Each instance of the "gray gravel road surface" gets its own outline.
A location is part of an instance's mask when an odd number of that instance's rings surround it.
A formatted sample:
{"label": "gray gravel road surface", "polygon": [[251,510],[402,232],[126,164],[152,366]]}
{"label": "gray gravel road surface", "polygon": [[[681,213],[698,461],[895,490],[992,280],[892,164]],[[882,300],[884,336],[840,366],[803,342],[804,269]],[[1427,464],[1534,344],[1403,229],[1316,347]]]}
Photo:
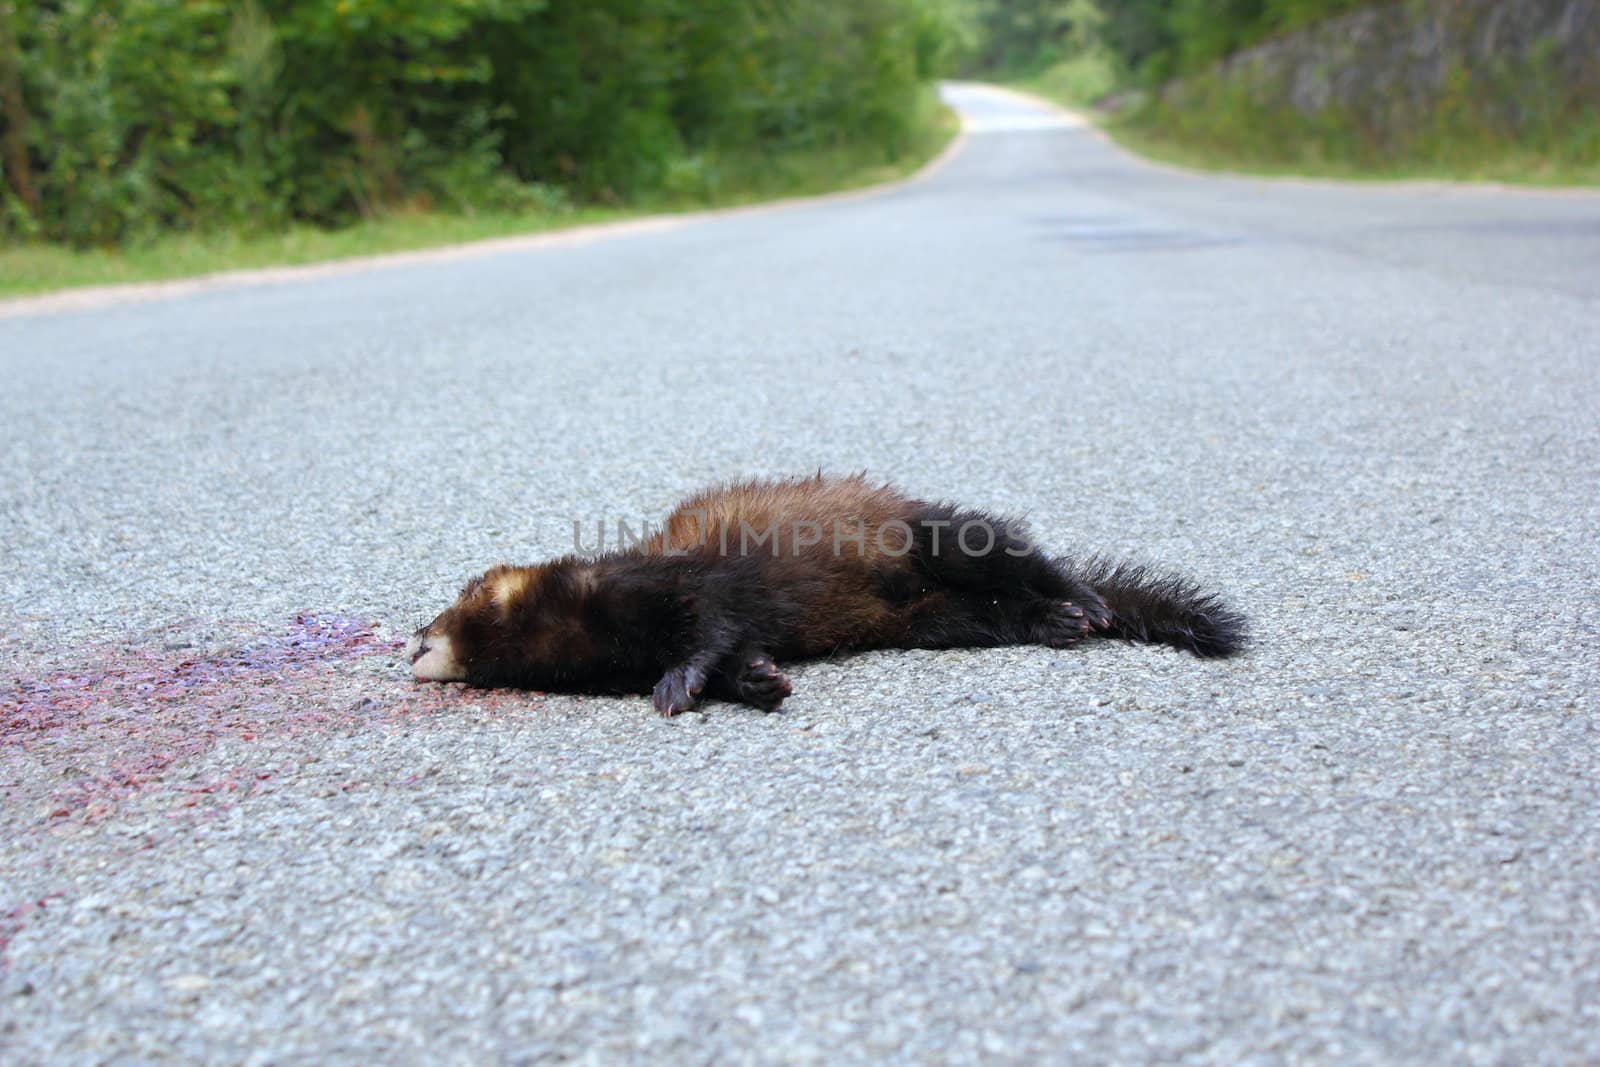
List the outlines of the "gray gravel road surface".
{"label": "gray gravel road surface", "polygon": [[[691,219],[602,239],[63,311],[32,305],[0,319],[0,553],[0,1059],[8,1063],[1063,1062],[1595,1064],[1600,1053],[1600,196],[1437,186],[1355,186],[1196,176],[1138,163],[1048,109],[976,87],[950,89],[971,126],[959,153],[923,181],[870,195]],[[820,469],[877,473],[917,493],[1028,514],[1042,543],[1173,564],[1223,592],[1253,620],[1254,649],[1222,664],[1134,645],[872,654],[794,667],[795,696],[774,716],[723,704],[665,722],[645,702],[412,686],[394,647],[484,565],[570,551],[573,521],[648,520],[708,480]]]}

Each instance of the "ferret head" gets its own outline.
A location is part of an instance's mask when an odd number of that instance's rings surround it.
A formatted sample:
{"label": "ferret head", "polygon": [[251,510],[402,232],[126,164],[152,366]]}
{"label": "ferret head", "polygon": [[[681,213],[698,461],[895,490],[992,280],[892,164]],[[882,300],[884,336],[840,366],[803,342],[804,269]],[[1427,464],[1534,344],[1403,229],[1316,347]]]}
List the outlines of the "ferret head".
{"label": "ferret head", "polygon": [[536,569],[501,565],[467,582],[454,603],[428,624],[415,632],[406,648],[415,680],[447,682],[468,680],[475,662],[494,647],[504,644],[504,633],[513,616],[521,613],[514,610],[527,595],[536,576]]}
{"label": "ferret head", "polygon": [[586,572],[576,573],[560,562],[536,567],[497,566],[467,583],[453,604],[413,635],[406,650],[415,680],[446,682],[464,681],[484,685],[524,685],[539,688],[576,667],[588,643],[577,621],[580,614],[577,603],[590,585]]}

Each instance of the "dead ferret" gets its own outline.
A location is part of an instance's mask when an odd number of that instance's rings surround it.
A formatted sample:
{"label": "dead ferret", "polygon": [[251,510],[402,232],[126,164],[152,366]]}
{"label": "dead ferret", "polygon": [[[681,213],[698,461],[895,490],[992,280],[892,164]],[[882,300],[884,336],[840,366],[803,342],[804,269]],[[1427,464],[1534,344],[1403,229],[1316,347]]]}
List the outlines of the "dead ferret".
{"label": "dead ferret", "polygon": [[570,556],[532,567],[500,565],[467,583],[456,602],[415,633],[407,649],[415,679],[553,691],[650,693],[659,713],[673,716],[690,708],[704,695],[775,710],[792,690],[779,662],[873,648],[940,648],[1038,644],[1064,649],[1091,635],[1166,644],[1206,657],[1228,656],[1244,646],[1243,618],[1183,578],[1096,559],[1080,565],[1037,551],[1020,525],[986,512],[910,498],[892,487],[821,475],[804,479],[744,482],[710,489],[685,501],[658,532],[632,547],[593,558]]}

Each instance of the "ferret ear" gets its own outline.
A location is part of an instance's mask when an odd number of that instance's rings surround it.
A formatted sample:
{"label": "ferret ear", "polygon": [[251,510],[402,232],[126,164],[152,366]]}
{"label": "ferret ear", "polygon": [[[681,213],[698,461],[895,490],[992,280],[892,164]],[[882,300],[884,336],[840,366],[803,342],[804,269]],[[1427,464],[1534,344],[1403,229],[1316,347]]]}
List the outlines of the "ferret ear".
{"label": "ferret ear", "polygon": [[526,595],[532,580],[532,574],[526,569],[509,567],[497,567],[486,575],[485,582],[491,602],[497,607],[504,610],[519,602]]}

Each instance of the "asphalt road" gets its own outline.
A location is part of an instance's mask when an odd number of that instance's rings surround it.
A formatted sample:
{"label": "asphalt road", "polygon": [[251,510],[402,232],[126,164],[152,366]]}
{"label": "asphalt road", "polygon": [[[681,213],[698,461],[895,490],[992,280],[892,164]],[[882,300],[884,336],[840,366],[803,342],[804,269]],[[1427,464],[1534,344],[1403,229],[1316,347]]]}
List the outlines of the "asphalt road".
{"label": "asphalt road", "polygon": [[[954,89],[972,128],[957,155],[920,182],[869,195],[695,219],[588,240],[66,310],[31,304],[0,318],[0,553],[0,1058],[9,1064],[105,1062],[1237,1062],[1596,1063],[1600,1053],[1600,196],[1468,188],[1351,186],[1196,176],[1138,163],[1052,112],[978,89]],[[721,705],[665,722],[643,700],[495,694],[410,684],[394,645],[486,564],[570,551],[573,520],[639,523],[714,478],[865,468],[918,493],[1029,514],[1041,542],[1173,564],[1223,592],[1251,617],[1258,639],[1245,657],[1220,664],[1138,646],[876,654],[799,666],[782,714]]]}

